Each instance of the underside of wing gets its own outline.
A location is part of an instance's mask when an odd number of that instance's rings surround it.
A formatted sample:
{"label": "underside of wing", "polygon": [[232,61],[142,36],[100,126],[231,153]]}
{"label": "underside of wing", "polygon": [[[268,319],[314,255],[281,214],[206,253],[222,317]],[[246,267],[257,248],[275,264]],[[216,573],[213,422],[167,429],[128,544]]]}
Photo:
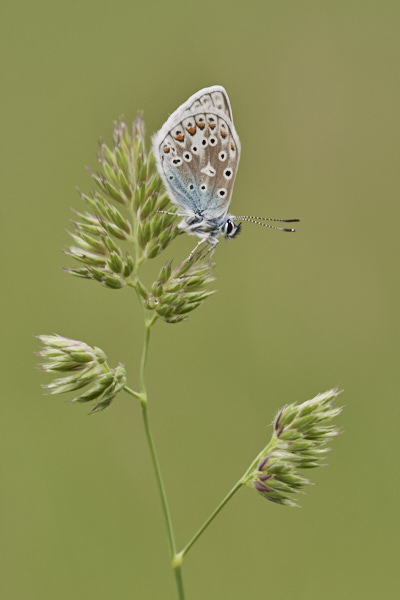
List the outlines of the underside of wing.
{"label": "underside of wing", "polygon": [[229,100],[224,89],[219,86],[214,86],[198,92],[173,113],[158,133],[154,136],[153,145],[159,171],[170,194],[171,200],[179,206],[185,214],[198,214],[207,219],[219,219],[227,213],[240,157],[240,142],[230,117],[231,113]]}

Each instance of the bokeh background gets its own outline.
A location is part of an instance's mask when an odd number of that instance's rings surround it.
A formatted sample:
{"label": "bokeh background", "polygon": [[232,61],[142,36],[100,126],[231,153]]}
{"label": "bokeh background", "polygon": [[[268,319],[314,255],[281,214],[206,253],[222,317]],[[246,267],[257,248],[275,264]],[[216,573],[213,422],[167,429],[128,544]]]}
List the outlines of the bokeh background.
{"label": "bokeh background", "polygon": [[[338,384],[343,390],[342,436],[334,441],[328,467],[311,473],[316,485],[300,498],[301,510],[272,505],[250,490],[240,492],[191,551],[184,564],[184,580],[189,600],[263,598],[308,600],[398,598],[399,390],[399,208],[400,4],[394,1],[168,1],[13,1],[2,7],[1,68],[2,353],[0,595],[7,600],[175,599],[176,595],[159,501],[143,433],[139,405],[123,394],[106,412],[88,417],[88,407],[66,404],[63,397],[44,397],[40,385],[49,379],[35,369],[36,333],[57,333],[103,347],[113,363],[123,361],[135,388],[143,333],[141,312],[131,291],[113,291],[68,276],[59,268],[71,263],[58,250],[66,245],[70,207],[82,208],[74,186],[90,191],[91,181],[83,166],[96,167],[97,139],[111,140],[112,121],[124,113],[129,122],[143,108],[149,137],[188,96],[204,86],[223,84],[229,93],[243,152],[232,201],[232,213],[302,218],[295,234],[283,234],[247,224],[237,241],[220,244],[216,252],[218,293],[181,325],[158,324],[154,331],[148,367],[152,423],[180,548],[184,545],[269,439],[269,422],[283,403],[305,400]],[[180,236],[162,258],[183,259],[193,246],[194,238]]]}

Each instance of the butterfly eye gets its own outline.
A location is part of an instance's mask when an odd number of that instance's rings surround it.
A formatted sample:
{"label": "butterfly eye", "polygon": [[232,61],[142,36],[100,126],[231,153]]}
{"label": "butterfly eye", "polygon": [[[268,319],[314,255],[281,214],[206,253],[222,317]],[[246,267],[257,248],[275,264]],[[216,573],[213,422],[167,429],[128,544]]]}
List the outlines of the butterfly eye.
{"label": "butterfly eye", "polygon": [[192,160],[192,156],[189,152],[185,152],[183,155],[183,157],[186,162],[190,162]]}
{"label": "butterfly eye", "polygon": [[222,198],[226,196],[227,190],[224,188],[220,188],[217,192],[218,196]]}
{"label": "butterfly eye", "polygon": [[224,177],[229,180],[230,179],[232,178],[232,174],[233,174],[231,169],[229,168],[228,168],[224,170]]}
{"label": "butterfly eye", "polygon": [[225,151],[221,151],[218,155],[219,160],[223,162],[224,161],[225,161],[227,157],[227,153]]}
{"label": "butterfly eye", "polygon": [[233,221],[231,219],[227,219],[227,220],[223,226],[223,233],[225,236],[233,239],[234,238],[240,233],[241,228],[240,224],[238,225]]}

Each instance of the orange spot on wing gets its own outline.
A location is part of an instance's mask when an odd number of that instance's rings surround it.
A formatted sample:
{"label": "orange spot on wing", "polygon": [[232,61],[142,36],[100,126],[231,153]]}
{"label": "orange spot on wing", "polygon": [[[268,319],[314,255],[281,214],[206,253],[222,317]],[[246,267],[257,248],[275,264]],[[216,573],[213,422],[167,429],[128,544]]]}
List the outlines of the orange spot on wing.
{"label": "orange spot on wing", "polygon": [[216,126],[216,124],[214,123],[210,123],[209,126],[212,131]]}
{"label": "orange spot on wing", "polygon": [[168,153],[170,152],[170,148],[168,147],[164,147],[163,150],[164,153]]}
{"label": "orange spot on wing", "polygon": [[192,126],[193,127],[188,127],[187,130],[189,133],[189,134],[193,136],[194,135],[196,131],[196,127]]}
{"label": "orange spot on wing", "polygon": [[204,129],[205,125],[205,123],[204,122],[200,122],[199,121],[198,126],[202,131]]}
{"label": "orange spot on wing", "polygon": [[182,142],[184,139],[184,135],[182,134],[177,134],[179,135],[175,136],[175,139],[180,142]]}
{"label": "orange spot on wing", "polygon": [[221,129],[221,133],[220,131],[221,137],[225,139],[227,137],[228,133],[224,130]]}
{"label": "orange spot on wing", "polygon": [[235,147],[233,143],[231,143],[231,148],[234,152],[235,148]]}

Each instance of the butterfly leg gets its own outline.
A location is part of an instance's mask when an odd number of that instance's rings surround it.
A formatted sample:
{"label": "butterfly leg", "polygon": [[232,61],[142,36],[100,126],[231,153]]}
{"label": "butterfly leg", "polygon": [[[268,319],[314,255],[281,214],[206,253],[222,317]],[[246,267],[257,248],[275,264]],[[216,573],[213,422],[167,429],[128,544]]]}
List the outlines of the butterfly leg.
{"label": "butterfly leg", "polygon": [[[218,243],[218,239],[213,237],[209,237],[202,241],[207,241],[208,245],[208,248],[200,258],[204,259],[210,254],[209,264],[211,265],[215,250]],[[195,251],[199,244],[198,244],[194,250],[193,252]]]}
{"label": "butterfly leg", "polygon": [[218,239],[214,238],[212,242],[210,242],[210,246],[208,250],[205,254],[203,258],[205,258],[210,253],[209,264],[211,267],[213,257],[218,243]]}
{"label": "butterfly leg", "polygon": [[208,242],[208,248],[206,251],[200,258],[203,259],[211,252],[212,252],[211,257],[211,259],[214,253],[216,244],[218,240],[215,242],[205,237],[203,237],[196,245],[185,260],[185,263],[190,261],[193,257],[198,249],[204,242]]}
{"label": "butterfly leg", "polygon": [[188,261],[190,261],[196,252],[197,250],[205,240],[203,239],[201,239],[196,245],[194,248],[190,253],[188,257],[185,262]]}

